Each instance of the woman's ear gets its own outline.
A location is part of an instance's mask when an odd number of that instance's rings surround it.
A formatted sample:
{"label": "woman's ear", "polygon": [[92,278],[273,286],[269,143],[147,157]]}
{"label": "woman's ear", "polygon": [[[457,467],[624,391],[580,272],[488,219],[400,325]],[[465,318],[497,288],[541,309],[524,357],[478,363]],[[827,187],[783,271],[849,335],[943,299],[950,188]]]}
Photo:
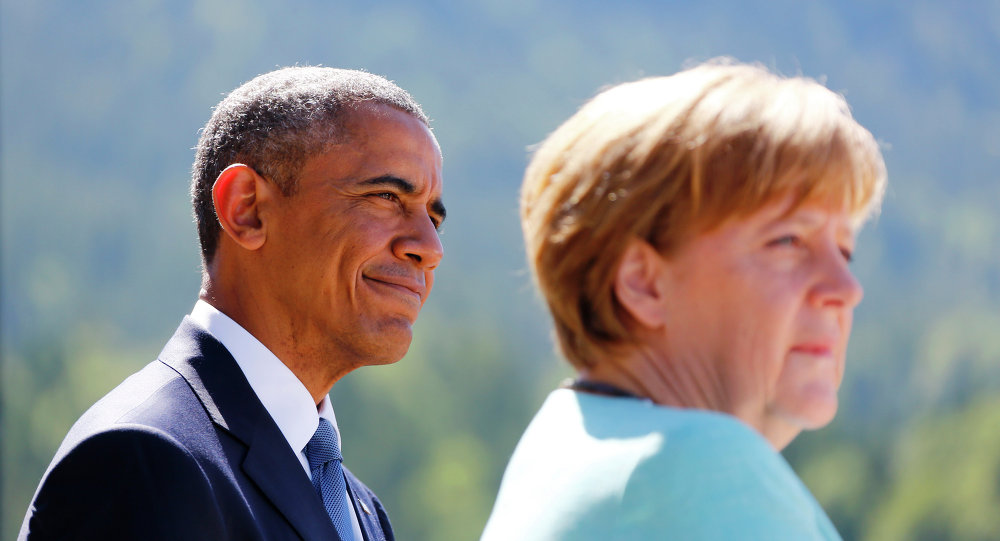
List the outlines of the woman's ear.
{"label": "woman's ear", "polygon": [[226,235],[237,244],[247,250],[256,250],[262,246],[266,237],[266,229],[259,215],[259,203],[261,199],[261,190],[266,182],[253,168],[242,164],[234,164],[227,167],[218,177],[213,186],[213,200],[217,217]]}
{"label": "woman's ear", "polygon": [[644,240],[634,237],[629,240],[616,270],[614,280],[614,290],[619,302],[638,323],[651,329],[658,329],[665,324],[666,294],[664,279],[665,260],[654,247]]}

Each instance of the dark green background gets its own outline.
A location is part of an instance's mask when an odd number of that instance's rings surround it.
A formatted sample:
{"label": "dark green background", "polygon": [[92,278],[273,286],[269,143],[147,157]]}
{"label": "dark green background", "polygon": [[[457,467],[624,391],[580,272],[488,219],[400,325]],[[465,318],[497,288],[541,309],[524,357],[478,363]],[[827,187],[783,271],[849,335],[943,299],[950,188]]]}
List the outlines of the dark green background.
{"label": "dark green background", "polygon": [[994,1],[627,2],[505,0],[401,2],[328,1],[244,2],[219,0],[47,1],[1,0],[0,5],[0,192],[2,367],[2,538],[13,538],[38,479],[68,427],[85,408],[127,374],[151,360],[196,299],[200,267],[187,194],[190,162],[199,130],[225,92],[261,72],[296,63],[362,68],[387,76],[412,92],[429,114],[445,155],[446,255],[408,357],[395,366],[360,370],[337,385],[332,395],[345,438],[346,463],[386,501],[400,540],[475,540],[485,522],[505,461],[534,410],[567,371],[553,353],[546,316],[532,289],[521,248],[516,197],[528,150],[604,85],[677,71],[688,61],[727,55],[819,79],[848,97],[856,116],[883,143],[891,181],[881,217],[862,233],[854,267],[868,294],[857,312],[839,418],[828,428],[803,435],[785,452],[847,539],[1000,539],[1000,98],[1000,4]]}

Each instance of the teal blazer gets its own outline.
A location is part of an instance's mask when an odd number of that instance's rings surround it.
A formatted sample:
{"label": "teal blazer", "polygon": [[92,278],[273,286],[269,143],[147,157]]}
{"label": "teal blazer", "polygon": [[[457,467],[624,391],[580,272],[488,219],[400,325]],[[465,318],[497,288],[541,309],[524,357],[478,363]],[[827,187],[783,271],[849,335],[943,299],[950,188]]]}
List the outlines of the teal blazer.
{"label": "teal blazer", "polygon": [[603,396],[562,389],[552,392],[518,443],[504,475],[497,499],[481,541],[531,540],[546,541],[593,541],[674,539],[681,540],[841,540],[832,523],[780,454],[753,429],[731,416],[715,412],[658,406],[646,400]]}

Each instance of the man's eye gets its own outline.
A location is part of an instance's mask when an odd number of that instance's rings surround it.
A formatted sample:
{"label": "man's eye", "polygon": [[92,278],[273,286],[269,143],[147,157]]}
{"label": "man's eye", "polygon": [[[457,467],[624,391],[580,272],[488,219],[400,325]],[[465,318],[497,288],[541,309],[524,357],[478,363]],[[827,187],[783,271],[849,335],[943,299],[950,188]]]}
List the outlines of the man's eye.
{"label": "man's eye", "polygon": [[853,261],[853,253],[851,249],[847,248],[841,248],[840,250],[845,260],[849,263]]}
{"label": "man's eye", "polygon": [[377,197],[391,201],[398,201],[398,196],[391,192],[380,192],[373,194]]}

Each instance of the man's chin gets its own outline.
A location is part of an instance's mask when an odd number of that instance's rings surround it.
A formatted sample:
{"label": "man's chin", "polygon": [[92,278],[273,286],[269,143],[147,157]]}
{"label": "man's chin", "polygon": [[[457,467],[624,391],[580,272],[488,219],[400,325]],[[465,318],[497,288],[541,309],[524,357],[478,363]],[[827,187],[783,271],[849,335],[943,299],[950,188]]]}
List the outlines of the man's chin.
{"label": "man's chin", "polygon": [[365,364],[370,365],[383,365],[394,364],[403,358],[409,350],[413,338],[412,326],[408,320],[398,320],[382,327],[374,340]]}
{"label": "man's chin", "polygon": [[369,366],[376,366],[389,365],[394,364],[400,361],[404,357],[406,352],[405,351],[400,355],[391,355],[375,357],[370,358],[366,365]]}

